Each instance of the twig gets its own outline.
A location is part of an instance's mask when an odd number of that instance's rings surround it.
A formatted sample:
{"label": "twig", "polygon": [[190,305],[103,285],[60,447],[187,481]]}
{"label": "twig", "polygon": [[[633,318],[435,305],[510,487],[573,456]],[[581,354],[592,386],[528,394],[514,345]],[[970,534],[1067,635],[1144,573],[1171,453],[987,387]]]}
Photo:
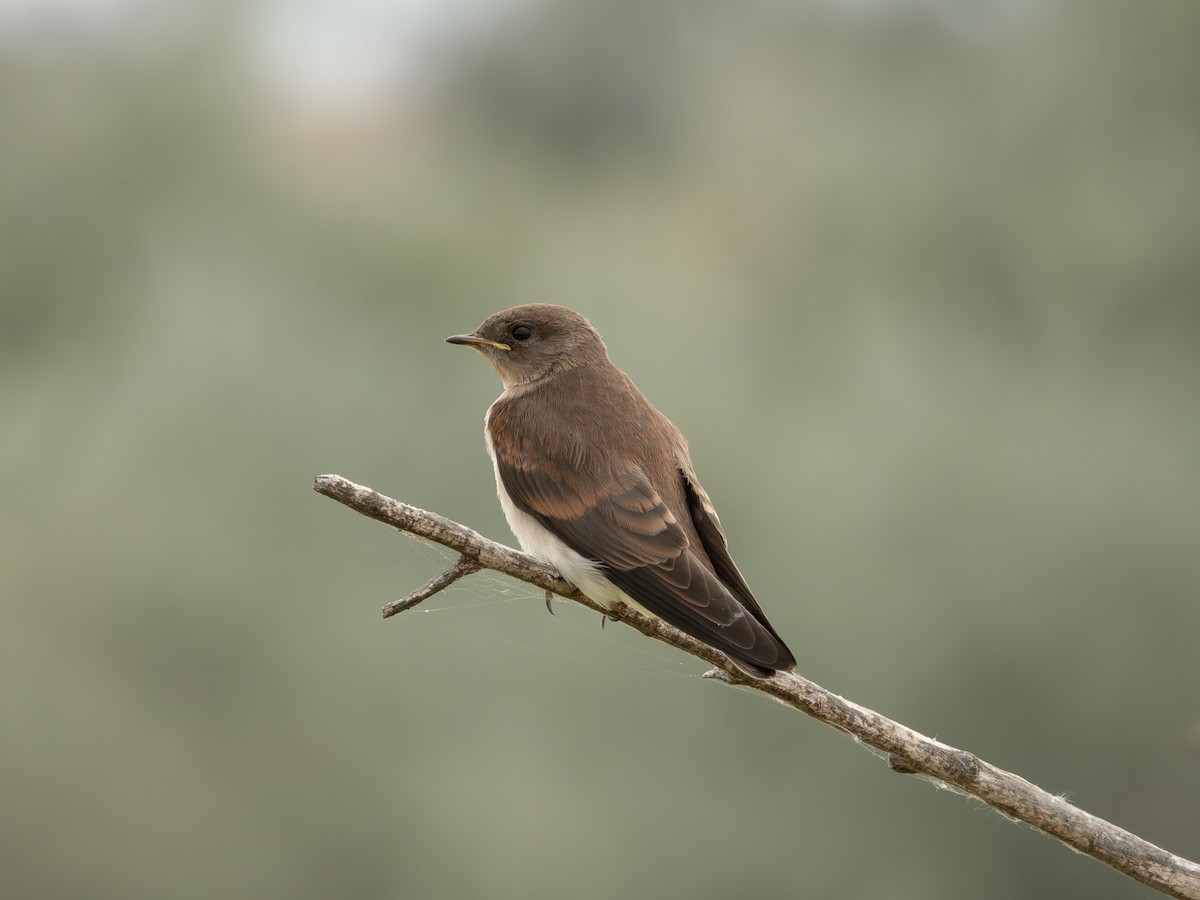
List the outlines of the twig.
{"label": "twig", "polygon": [[403,598],[388,603],[381,610],[384,619],[412,608],[450,585],[461,578],[479,570],[483,566],[465,556],[461,556],[451,568],[429,580],[426,584],[410,593]]}
{"label": "twig", "polygon": [[385,616],[413,605],[473,571],[486,567],[603,612],[645,634],[716,666],[705,677],[757,689],[885,753],[892,771],[929,777],[956,788],[1147,885],[1173,897],[1200,900],[1200,864],[1181,858],[1077,807],[1014,774],[998,768],[968,752],[948,746],[837,695],[795,673],[776,673],[765,680],[746,677],[719,652],[658,619],[650,618],[627,606],[606,611],[562,579],[553,567],[486,538],[456,522],[387,497],[334,474],[316,477],[313,489],[361,513],[408,534],[437,542],[462,554],[453,567],[404,599],[385,606]]}

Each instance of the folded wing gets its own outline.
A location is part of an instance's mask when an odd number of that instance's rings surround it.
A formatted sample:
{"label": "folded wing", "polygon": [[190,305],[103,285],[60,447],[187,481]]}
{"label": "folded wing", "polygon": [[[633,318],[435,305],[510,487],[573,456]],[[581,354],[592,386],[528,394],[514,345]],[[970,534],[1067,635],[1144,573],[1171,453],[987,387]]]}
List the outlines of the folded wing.
{"label": "folded wing", "polygon": [[[639,466],[610,467],[597,479],[593,465],[586,482],[579,477],[579,460],[558,459],[543,446],[536,448],[521,440],[495,442],[497,471],[512,502],[577,552],[604,565],[603,575],[649,611],[724,653],[746,670],[760,676],[795,665],[793,657],[770,626],[728,552],[725,537],[710,501],[689,469],[679,471],[689,508],[680,512],[691,517],[703,547],[694,549],[684,528]],[[706,554],[714,569],[706,565],[700,554]]]}

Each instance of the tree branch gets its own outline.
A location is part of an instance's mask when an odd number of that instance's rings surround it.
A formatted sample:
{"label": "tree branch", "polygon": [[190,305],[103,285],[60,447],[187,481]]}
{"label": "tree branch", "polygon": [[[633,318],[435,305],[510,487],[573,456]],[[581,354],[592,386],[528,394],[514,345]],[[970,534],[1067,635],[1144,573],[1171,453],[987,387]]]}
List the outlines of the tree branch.
{"label": "tree branch", "polygon": [[623,605],[607,611],[566,582],[552,566],[490,540],[461,524],[390,498],[334,474],[316,477],[314,489],[354,510],[409,535],[437,542],[462,554],[453,567],[408,596],[383,608],[385,617],[415,605],[460,578],[482,568],[491,569],[603,612],[652,638],[671,645],[716,667],[705,676],[757,689],[887,754],[888,764],[895,772],[924,775],[978,798],[1004,814],[1025,823],[1159,891],[1175,897],[1200,900],[1200,864],[1181,858],[1073,805],[1014,774],[987,763],[970,753],[953,748],[834,694],[795,673],[778,672],[766,679],[753,679],[740,672],[718,651],[665,623]]}

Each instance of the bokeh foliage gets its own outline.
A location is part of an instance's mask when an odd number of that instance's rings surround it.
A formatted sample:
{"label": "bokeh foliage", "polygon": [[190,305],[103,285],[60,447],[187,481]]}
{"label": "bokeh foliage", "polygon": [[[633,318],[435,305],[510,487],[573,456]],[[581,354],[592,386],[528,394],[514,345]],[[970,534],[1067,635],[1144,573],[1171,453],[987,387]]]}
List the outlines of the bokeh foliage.
{"label": "bokeh foliage", "polygon": [[620,363],[685,431],[743,569],[810,678],[1015,771],[1180,854],[1200,858],[1200,112],[1200,6],[1188,1],[746,3],[572,2],[526,4],[441,49],[431,85],[353,113],[284,102],[261,86],[244,37],[256,3],[146,5],[116,28],[53,21],[0,35],[0,302],[2,702],[0,860],[7,896],[549,897],[1144,897],[1148,890],[974,805],[895,775],[841,737],[751,695],[699,681],[700,667],[563,603],[551,619],[535,591],[483,576],[386,625],[375,611],[446,562],[309,493],[311,475],[332,470],[507,540],[479,430],[498,383],[478,358],[439,341],[513,302],[561,301],[590,315]]}

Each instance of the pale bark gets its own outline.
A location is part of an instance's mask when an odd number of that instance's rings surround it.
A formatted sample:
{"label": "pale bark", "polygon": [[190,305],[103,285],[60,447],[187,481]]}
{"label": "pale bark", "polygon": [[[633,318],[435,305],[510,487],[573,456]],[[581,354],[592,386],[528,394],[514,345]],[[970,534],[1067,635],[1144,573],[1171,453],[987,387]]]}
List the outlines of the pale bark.
{"label": "pale bark", "polygon": [[390,498],[336,475],[321,475],[316,478],[313,489],[361,513],[409,535],[437,542],[461,554],[456,564],[404,598],[384,606],[385,617],[411,607],[464,576],[485,567],[609,614],[645,635],[671,645],[716,667],[705,676],[759,690],[887,754],[888,764],[894,771],[931,778],[978,798],[1008,816],[1021,821],[1169,896],[1200,900],[1200,864],[1181,858],[1073,805],[1014,774],[998,768],[968,752],[951,747],[836,695],[795,673],[777,673],[763,680],[745,676],[719,652],[666,623],[623,606],[608,612],[566,582],[553,567],[482,536],[459,523]]}

